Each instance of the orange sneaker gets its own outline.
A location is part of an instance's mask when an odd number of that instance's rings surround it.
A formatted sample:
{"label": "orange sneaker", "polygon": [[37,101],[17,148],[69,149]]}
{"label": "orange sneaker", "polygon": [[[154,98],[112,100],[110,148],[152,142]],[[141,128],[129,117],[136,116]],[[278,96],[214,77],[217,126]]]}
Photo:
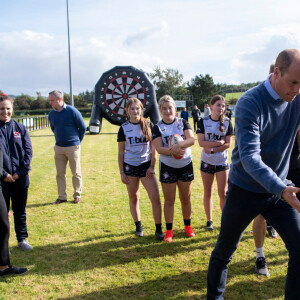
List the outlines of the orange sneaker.
{"label": "orange sneaker", "polygon": [[185,226],[185,231],[188,237],[194,237],[195,236],[195,232],[194,234],[192,227],[189,225],[187,226]]}
{"label": "orange sneaker", "polygon": [[169,242],[169,243],[172,242],[173,234],[173,230],[171,229],[172,230],[167,230],[165,234],[164,241]]}

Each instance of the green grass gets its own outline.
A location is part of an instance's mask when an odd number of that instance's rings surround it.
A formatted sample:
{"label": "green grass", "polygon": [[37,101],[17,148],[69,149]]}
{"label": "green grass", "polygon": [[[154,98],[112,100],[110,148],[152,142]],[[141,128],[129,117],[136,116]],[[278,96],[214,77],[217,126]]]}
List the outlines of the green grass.
{"label": "green grass", "polygon": [[[116,135],[118,128],[104,121],[101,135],[91,135],[87,134],[82,144],[82,168],[84,188],[81,205],[76,205],[70,202],[55,206],[49,204],[57,198],[56,188],[53,144],[54,138],[49,128],[30,133],[34,152],[30,177],[31,181],[27,208],[29,240],[34,247],[33,251],[26,253],[17,248],[13,225],[13,218],[10,216],[11,230],[10,246],[12,263],[18,266],[27,266],[30,270],[25,276],[0,278],[0,299],[205,299],[206,291],[206,275],[210,254],[216,242],[220,224],[220,213],[217,196],[215,195],[214,221],[215,230],[211,232],[204,231],[205,215],[202,203],[203,189],[199,172],[200,158],[200,147],[196,145],[192,147],[195,176],[192,191],[192,203],[193,209],[192,224],[197,236],[192,239],[186,238],[183,229],[183,223],[178,197],[176,203],[174,225],[174,242],[170,244],[154,240],[154,227],[150,203],[143,188],[141,188],[141,213],[145,234],[143,238],[134,237],[134,224],[130,215],[126,187],[121,183],[117,163],[117,148]],[[253,238],[248,227],[230,265],[226,293],[226,299],[283,299],[285,278],[288,259],[286,250],[281,239],[273,240],[266,238],[265,249],[269,265],[270,278],[257,278],[254,274],[255,252]],[[72,196],[71,177],[69,169],[67,173],[69,200]]]}
{"label": "green grass", "polygon": [[234,98],[238,99],[245,93],[243,92],[235,92],[233,93],[226,93],[226,96],[225,97],[228,102],[229,100]]}

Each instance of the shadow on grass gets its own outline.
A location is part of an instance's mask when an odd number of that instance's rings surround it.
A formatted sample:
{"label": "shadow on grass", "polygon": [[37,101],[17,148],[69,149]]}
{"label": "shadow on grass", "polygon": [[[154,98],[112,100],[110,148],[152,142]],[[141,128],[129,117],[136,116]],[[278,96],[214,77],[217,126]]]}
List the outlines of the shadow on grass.
{"label": "shadow on grass", "polygon": [[[198,250],[200,251],[213,248],[216,242],[216,237],[206,236],[194,238],[187,238],[183,232],[174,230],[174,238],[173,243],[167,243],[155,240],[154,236],[145,236],[142,238],[132,236],[128,237],[128,233],[116,234],[107,232],[107,234],[82,240],[78,240],[60,244],[51,244],[34,248],[34,250],[27,253],[25,259],[21,262],[26,265],[35,265],[35,268],[30,269],[30,273],[37,273],[43,275],[48,275],[52,274],[56,275],[72,273],[78,270],[90,270],[96,268],[103,268],[113,266],[123,265],[145,259],[153,259],[172,256],[182,253],[187,253]],[[245,274],[253,274],[254,262],[251,258],[251,262],[247,262],[249,269]],[[13,246],[12,251],[22,251],[18,248]],[[208,263],[209,255],[207,258]]]}
{"label": "shadow on grass", "polygon": [[[73,297],[59,298],[60,299],[171,299],[178,299],[175,295],[188,292],[199,292],[200,289],[206,289],[206,271],[198,271],[196,272],[184,272],[179,275],[168,276],[155,280],[151,280],[135,284],[129,284],[125,286],[116,288],[109,288],[104,290],[93,292],[88,294],[78,295]],[[205,299],[203,295],[202,299]],[[189,297],[191,300],[193,297]],[[200,299],[199,296],[196,298]]]}
{"label": "shadow on grass", "polygon": [[[179,275],[163,277],[159,279],[146,281],[142,283],[132,284],[127,284],[121,287],[104,289],[90,293],[69,297],[58,298],[62,300],[73,299],[73,300],[80,299],[171,299],[206,299],[206,280],[207,274],[206,269],[202,271],[190,272],[183,272]],[[265,278],[243,281],[239,281],[232,284],[230,282],[230,278],[228,278],[228,285],[226,289],[225,298],[230,299],[245,299],[249,300],[254,299],[269,299],[283,297],[284,293],[284,277],[275,277],[273,278]],[[249,262],[233,263],[231,267],[235,270],[243,270],[235,275],[249,275],[248,269],[243,267],[245,264],[249,264]],[[187,295],[191,293],[191,297]]]}
{"label": "shadow on grass", "polygon": [[[101,236],[101,241],[99,242],[97,237],[84,240],[80,240],[64,244],[48,245],[40,247],[34,247],[33,251],[27,253],[25,259],[22,263],[36,266],[30,272],[42,274],[46,275],[53,274],[57,275],[71,273],[75,270],[88,270],[96,268],[101,268],[119,265],[123,265],[144,259],[153,259],[168,256],[172,256],[181,253],[204,249],[208,247],[212,247],[216,240],[209,237],[198,239],[190,239],[186,238],[182,241],[183,234],[175,232],[176,236],[181,241],[175,241],[170,244],[155,240],[154,235],[141,238],[135,237],[128,237],[120,239],[115,235],[111,235]],[[13,247],[12,251],[19,251],[18,247]]]}
{"label": "shadow on grass", "polygon": [[[50,202],[48,203],[42,203],[30,204],[26,205],[26,208],[42,207],[47,206],[54,205]],[[54,202],[53,200],[52,202]]]}

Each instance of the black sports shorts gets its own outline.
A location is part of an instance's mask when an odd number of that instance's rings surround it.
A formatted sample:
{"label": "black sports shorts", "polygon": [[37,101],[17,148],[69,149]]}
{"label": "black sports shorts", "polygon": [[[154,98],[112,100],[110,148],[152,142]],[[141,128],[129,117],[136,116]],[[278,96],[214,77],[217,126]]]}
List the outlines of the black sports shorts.
{"label": "black sports shorts", "polygon": [[128,164],[124,162],[123,167],[123,168],[125,175],[135,177],[145,177],[148,169],[150,167],[151,161],[147,161],[149,162],[142,163],[141,165],[137,166],[133,166]]}
{"label": "black sports shorts", "polygon": [[159,178],[160,182],[165,183],[174,183],[178,181],[179,180],[185,182],[189,182],[193,180],[194,178],[193,165],[191,161],[188,165],[187,165],[181,168],[173,168],[164,164],[165,163],[160,162],[160,174]]}
{"label": "black sports shorts", "polygon": [[206,163],[202,161],[201,160],[200,170],[203,172],[210,174],[214,174],[218,172],[227,170],[229,169],[229,165],[213,165]]}

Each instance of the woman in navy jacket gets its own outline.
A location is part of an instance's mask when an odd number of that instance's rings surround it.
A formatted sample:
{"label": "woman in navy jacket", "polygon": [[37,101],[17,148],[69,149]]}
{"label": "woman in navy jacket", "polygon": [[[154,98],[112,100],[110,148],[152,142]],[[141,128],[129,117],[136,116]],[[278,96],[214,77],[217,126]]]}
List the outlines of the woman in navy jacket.
{"label": "woman in navy jacket", "polygon": [[28,237],[26,221],[26,207],[29,183],[29,178],[28,174],[30,170],[30,164],[32,157],[32,146],[28,132],[25,126],[12,120],[11,117],[13,109],[13,99],[5,95],[0,95],[0,142],[3,153],[3,168],[1,180],[2,191],[5,199],[8,212],[11,199],[12,203],[12,208],[14,215],[15,230],[18,242],[18,246],[25,250],[31,250],[32,246],[25,240]]}

